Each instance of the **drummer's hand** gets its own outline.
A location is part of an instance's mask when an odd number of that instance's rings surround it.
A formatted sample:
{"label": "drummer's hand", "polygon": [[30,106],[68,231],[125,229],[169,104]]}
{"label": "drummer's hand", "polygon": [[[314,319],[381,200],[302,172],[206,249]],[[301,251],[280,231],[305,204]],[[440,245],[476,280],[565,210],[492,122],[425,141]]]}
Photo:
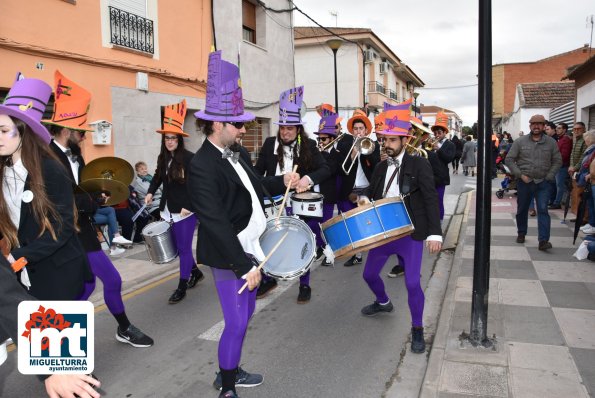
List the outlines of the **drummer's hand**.
{"label": "drummer's hand", "polygon": [[182,217],[186,217],[186,216],[191,214],[192,212],[184,208],[182,208],[180,212],[180,214]]}
{"label": "drummer's hand", "polygon": [[387,153],[384,151],[380,151],[380,160],[383,161],[387,159],[388,157]]}
{"label": "drummer's hand", "polygon": [[310,179],[306,176],[305,176],[301,178],[295,188],[295,189],[297,193],[301,193],[307,191],[310,187],[311,186]]}
{"label": "drummer's hand", "polygon": [[246,280],[248,283],[248,289],[251,291],[255,289],[260,283],[261,279],[261,275],[260,270],[259,270],[255,268],[246,274]]}
{"label": "drummer's hand", "polygon": [[430,254],[434,254],[439,252],[440,251],[442,246],[442,242],[436,241],[426,241],[426,247],[427,247]]}
{"label": "drummer's hand", "polygon": [[300,175],[297,173],[289,172],[283,175],[284,182],[285,187],[286,186],[290,186],[291,189],[295,189],[300,179]]}
{"label": "drummer's hand", "polygon": [[148,193],[145,197],[144,201],[146,205],[150,205],[152,203],[153,199],[153,194]]}
{"label": "drummer's hand", "polygon": [[370,202],[369,198],[364,196],[362,196],[358,198],[357,203],[358,206],[363,206],[369,204]]}

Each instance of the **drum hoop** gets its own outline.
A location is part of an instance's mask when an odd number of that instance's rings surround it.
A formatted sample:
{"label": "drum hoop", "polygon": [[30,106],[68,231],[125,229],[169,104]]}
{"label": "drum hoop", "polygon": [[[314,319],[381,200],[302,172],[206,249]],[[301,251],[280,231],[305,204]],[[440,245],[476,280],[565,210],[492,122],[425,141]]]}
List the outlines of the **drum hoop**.
{"label": "drum hoop", "polygon": [[[365,212],[369,210],[374,210],[374,204],[376,208],[378,208],[389,204],[398,203],[403,203],[406,213],[411,221],[411,218],[403,201],[398,197],[392,198],[386,198],[375,201],[365,205],[366,206],[360,206],[348,211],[349,212],[344,212],[339,215],[334,217],[327,221],[321,224],[322,228],[326,228],[331,226],[339,222],[342,222],[354,216]],[[343,218],[339,217],[343,214]]]}
{"label": "drum hoop", "polygon": [[[145,234],[151,236],[159,236],[164,233],[168,232],[171,228],[171,224],[168,222],[164,220],[157,220],[159,221],[154,221],[146,225],[141,231],[141,235],[143,235],[144,237]],[[163,223],[169,224],[167,229],[164,231],[158,234],[151,234],[145,233],[145,230],[154,224],[160,224]]]}
{"label": "drum hoop", "polygon": [[[414,231],[413,225],[410,224],[390,230],[385,233],[381,233],[373,235],[354,243],[354,247],[349,243],[335,250],[335,257],[340,258],[359,251],[364,247],[378,243],[374,248],[406,236],[412,234]],[[377,240],[374,239],[379,236],[385,236],[381,239]]]}
{"label": "drum hoop", "polygon": [[291,199],[292,201],[301,202],[320,202],[324,200],[324,196],[321,194],[317,193],[315,194],[318,194],[318,197],[314,198],[299,198],[295,196],[300,194],[293,194],[291,195]]}

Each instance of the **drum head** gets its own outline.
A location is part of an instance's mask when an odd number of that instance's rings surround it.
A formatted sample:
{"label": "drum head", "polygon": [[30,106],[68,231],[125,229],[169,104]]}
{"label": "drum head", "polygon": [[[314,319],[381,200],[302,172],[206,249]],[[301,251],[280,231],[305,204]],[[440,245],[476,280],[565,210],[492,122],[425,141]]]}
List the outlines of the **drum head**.
{"label": "drum head", "polygon": [[287,231],[288,234],[284,241],[263,267],[265,274],[281,279],[292,279],[300,276],[306,273],[309,269],[315,257],[315,237],[305,222],[295,217],[280,217],[279,222],[274,219],[267,222],[267,227],[260,239],[261,246],[265,255],[268,255],[272,249]]}
{"label": "drum head", "polygon": [[294,193],[291,195],[291,199],[297,201],[319,201],[323,199],[323,195],[319,193],[315,192],[311,192],[309,190],[308,192],[298,193]]}
{"label": "drum head", "polygon": [[165,232],[171,227],[169,223],[165,221],[158,221],[151,223],[144,227],[142,231],[142,235],[152,236],[157,235],[159,235]]}

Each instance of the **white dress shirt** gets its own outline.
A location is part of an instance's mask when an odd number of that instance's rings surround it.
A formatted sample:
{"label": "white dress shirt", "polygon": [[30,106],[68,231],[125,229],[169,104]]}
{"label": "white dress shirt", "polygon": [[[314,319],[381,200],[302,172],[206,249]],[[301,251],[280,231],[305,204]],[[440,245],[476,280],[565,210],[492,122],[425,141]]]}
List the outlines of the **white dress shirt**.
{"label": "white dress shirt", "polygon": [[[72,172],[74,176],[75,182],[78,186],[79,182],[79,165],[80,167],[78,160],[73,162],[71,157],[67,156],[68,159],[71,167]],[[67,148],[61,145],[58,141],[54,140],[54,142],[65,154],[68,149],[70,148]]]}

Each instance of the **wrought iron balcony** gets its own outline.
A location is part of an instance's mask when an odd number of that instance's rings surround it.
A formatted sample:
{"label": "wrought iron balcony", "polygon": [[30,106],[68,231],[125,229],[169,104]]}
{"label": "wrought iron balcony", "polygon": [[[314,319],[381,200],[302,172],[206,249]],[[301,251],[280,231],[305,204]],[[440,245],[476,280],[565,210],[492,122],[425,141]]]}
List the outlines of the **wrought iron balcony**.
{"label": "wrought iron balcony", "polygon": [[152,54],[154,53],[154,29],[152,20],[109,6],[110,22],[110,42],[113,44]]}
{"label": "wrought iron balcony", "polygon": [[397,101],[398,101],[397,93],[393,90],[389,90],[389,97],[394,100]]}
{"label": "wrought iron balcony", "polygon": [[375,81],[369,81],[368,84],[368,92],[377,92],[386,95],[386,90],[384,86],[379,82]]}

